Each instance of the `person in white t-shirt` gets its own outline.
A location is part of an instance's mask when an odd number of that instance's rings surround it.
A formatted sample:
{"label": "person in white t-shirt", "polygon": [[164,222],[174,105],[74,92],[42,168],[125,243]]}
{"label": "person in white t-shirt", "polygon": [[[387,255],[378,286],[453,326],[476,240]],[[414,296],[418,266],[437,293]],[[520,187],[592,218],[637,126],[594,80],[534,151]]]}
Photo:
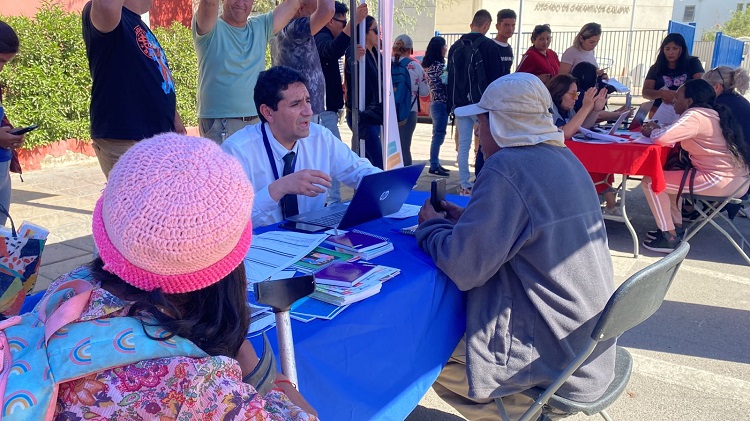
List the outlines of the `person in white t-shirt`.
{"label": "person in white t-shirt", "polygon": [[255,189],[252,216],[253,226],[263,226],[279,222],[290,216],[325,207],[327,189],[331,186],[331,177],[352,188],[356,188],[364,176],[381,171],[364,158],[359,157],[327,129],[310,121],[313,116],[305,77],[294,69],[283,66],[276,66],[260,73],[254,92],[254,101],[259,113],[261,123],[244,127],[222,143],[222,149],[239,160],[245,172]]}

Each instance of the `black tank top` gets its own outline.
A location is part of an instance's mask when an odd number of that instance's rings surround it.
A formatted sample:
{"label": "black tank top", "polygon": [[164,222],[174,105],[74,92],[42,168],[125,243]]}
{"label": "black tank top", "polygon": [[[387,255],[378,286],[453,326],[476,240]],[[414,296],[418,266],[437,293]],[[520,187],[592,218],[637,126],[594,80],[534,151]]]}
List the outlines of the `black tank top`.
{"label": "black tank top", "polygon": [[92,138],[107,138],[129,140],[141,140],[159,133],[174,131],[174,120],[176,104],[174,81],[163,50],[153,34],[137,14],[123,7],[120,23],[114,30],[106,34],[98,31],[90,20],[91,2],[87,2],[82,12],[83,34],[92,82],[90,112]]}

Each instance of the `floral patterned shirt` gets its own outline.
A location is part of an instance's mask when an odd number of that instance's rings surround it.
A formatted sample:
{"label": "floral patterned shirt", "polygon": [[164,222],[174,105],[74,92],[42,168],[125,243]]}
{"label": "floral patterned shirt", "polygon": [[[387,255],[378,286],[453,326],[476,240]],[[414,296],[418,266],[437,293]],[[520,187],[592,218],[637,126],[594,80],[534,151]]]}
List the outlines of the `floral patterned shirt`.
{"label": "floral patterned shirt", "polygon": [[440,62],[435,62],[427,68],[425,70],[427,74],[427,78],[430,88],[432,102],[439,102],[444,103],[447,101],[446,96],[446,85],[444,80],[448,80],[444,76],[445,64]]}
{"label": "floral patterned shirt", "polygon": [[[106,370],[60,385],[55,420],[62,421],[145,419],[172,420],[317,420],[315,416],[306,413],[292,403],[284,393],[278,390],[272,390],[265,396],[260,396],[253,387],[242,382],[241,369],[236,361],[228,357],[218,356],[205,358],[175,357],[156,359],[147,359],[137,363]],[[86,279],[95,285],[87,308],[81,315],[80,321],[125,316],[131,303],[125,302],[101,288],[99,282],[92,279],[86,267],[75,270],[52,283],[49,290],[53,290],[60,283],[73,279]]]}

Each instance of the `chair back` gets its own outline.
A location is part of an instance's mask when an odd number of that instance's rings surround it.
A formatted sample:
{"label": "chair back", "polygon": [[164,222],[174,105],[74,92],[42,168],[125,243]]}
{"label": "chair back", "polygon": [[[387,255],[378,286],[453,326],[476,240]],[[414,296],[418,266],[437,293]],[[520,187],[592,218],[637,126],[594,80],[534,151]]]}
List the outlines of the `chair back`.
{"label": "chair back", "polygon": [[675,276],[678,269],[688,253],[690,247],[688,243],[683,241],[677,249],[673,252],[629,277],[613,294],[607,303],[592,334],[592,339],[596,341],[605,341],[619,336],[626,331],[640,324],[656,312],[660,306]]}

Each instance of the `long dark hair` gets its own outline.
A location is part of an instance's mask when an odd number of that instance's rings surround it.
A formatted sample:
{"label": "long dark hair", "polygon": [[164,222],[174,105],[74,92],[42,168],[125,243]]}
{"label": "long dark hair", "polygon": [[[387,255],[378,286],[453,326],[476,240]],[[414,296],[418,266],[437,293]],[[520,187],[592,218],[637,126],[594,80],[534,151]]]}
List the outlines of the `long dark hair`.
{"label": "long dark hair", "polygon": [[699,107],[713,109],[718,113],[720,120],[720,125],[723,135],[726,140],[728,148],[731,154],[737,158],[746,166],[750,163],[750,144],[744,142],[743,130],[734,117],[732,112],[729,108],[715,102],[716,96],[713,87],[706,81],[702,79],[690,79],[682,86],[685,97],[691,99],[692,103],[689,108],[694,108]]}
{"label": "long dark hair", "polygon": [[577,79],[573,76],[569,74],[561,74],[557,75],[547,82],[546,86],[552,98],[554,104],[560,112],[565,111],[561,107],[562,99],[573,83],[577,83]]}
{"label": "long dark hair", "polygon": [[423,68],[425,69],[437,62],[441,63],[445,63],[445,58],[443,54],[443,49],[446,44],[445,38],[438,36],[433,36],[429,42],[426,50],[425,55],[421,63]]}
{"label": "long dark hair", "polygon": [[[669,63],[664,52],[665,46],[671,42],[675,44],[681,48],[681,54],[676,63],[676,70],[680,71],[686,69],[689,57],[687,44],[683,36],[678,33],[670,33],[665,37],[660,46],[656,61],[657,74],[670,72]],[[692,75],[688,76],[692,78]]]}
{"label": "long dark hair", "polygon": [[250,314],[247,302],[245,266],[241,264],[220,281],[200,290],[181,294],[165,294],[159,289],[149,292],[141,290],[125,282],[115,275],[103,269],[103,261],[98,257],[90,265],[93,276],[105,286],[115,290],[120,298],[134,302],[127,315],[140,318],[144,326],[160,326],[171,334],[163,338],[151,337],[156,340],[164,340],[176,336],[188,339],[208,354],[214,356],[220,355],[235,358],[248,331]]}

